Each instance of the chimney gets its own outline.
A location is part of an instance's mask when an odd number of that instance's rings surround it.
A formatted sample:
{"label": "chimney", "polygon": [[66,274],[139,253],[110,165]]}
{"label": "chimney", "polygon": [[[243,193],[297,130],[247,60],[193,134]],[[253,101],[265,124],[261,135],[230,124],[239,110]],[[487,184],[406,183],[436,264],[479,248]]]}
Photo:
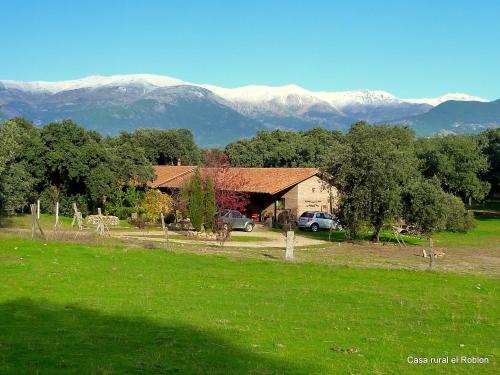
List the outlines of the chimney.
{"label": "chimney", "polygon": [[181,166],[182,164],[181,165],[181,160],[179,157],[177,160],[177,166]]}

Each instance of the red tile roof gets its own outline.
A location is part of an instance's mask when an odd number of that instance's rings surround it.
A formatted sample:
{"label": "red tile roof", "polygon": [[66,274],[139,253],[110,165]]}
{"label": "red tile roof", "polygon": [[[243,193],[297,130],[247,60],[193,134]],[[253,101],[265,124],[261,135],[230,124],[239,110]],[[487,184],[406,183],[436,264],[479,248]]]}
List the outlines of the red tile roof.
{"label": "red tile roof", "polygon": [[193,173],[197,167],[193,166],[176,166],[160,165],[154,166],[156,177],[153,181],[148,184],[151,187],[158,187],[169,182],[178,178],[186,174]]}
{"label": "red tile roof", "polygon": [[[237,190],[242,192],[255,193],[275,194],[293,186],[311,177],[319,174],[318,168],[230,168],[226,170],[229,179],[237,175],[240,182]],[[160,187],[176,189],[183,187],[194,174],[197,167],[193,166],[155,166],[157,177],[150,185],[152,187]],[[201,168],[201,172],[203,176],[213,176],[218,173],[216,168]]]}

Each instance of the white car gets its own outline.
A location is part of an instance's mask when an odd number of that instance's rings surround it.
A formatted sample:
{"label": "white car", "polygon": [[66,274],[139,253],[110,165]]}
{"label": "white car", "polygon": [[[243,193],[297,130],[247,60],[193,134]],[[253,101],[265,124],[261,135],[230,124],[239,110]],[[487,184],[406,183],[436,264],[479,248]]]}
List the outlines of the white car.
{"label": "white car", "polygon": [[337,218],[333,215],[329,213],[317,211],[305,211],[300,217],[298,221],[298,225],[299,229],[308,229],[314,232],[316,232],[321,229],[328,229],[332,228],[336,229],[339,228],[339,224]]}

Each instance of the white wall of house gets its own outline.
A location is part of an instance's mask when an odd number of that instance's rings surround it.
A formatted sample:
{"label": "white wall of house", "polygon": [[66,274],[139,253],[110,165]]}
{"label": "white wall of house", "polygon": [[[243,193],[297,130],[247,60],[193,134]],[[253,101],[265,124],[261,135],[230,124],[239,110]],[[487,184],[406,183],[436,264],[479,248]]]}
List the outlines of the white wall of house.
{"label": "white wall of house", "polygon": [[296,208],[296,215],[299,216],[305,211],[321,211],[330,212],[332,208],[335,209],[338,202],[336,189],[330,186],[317,176],[313,176],[297,185],[298,191],[298,196]]}
{"label": "white wall of house", "polygon": [[[297,218],[305,211],[322,211],[329,212],[337,207],[338,203],[338,198],[336,189],[330,186],[317,176],[313,176],[305,180],[282,193],[277,195],[278,207],[277,211],[278,215],[282,211],[280,201],[284,198],[284,210],[289,210],[291,214]],[[265,208],[264,212],[274,215],[274,203]]]}

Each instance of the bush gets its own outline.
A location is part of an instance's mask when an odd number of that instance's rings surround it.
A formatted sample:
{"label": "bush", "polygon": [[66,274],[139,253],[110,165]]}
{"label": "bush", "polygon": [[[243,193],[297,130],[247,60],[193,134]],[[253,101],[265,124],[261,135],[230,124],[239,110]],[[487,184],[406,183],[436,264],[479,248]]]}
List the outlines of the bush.
{"label": "bush", "polygon": [[68,196],[62,192],[61,192],[54,186],[50,186],[42,191],[39,197],[40,201],[40,207],[42,212],[51,214],[55,214],[55,207],[57,202],[59,201],[59,211],[60,215],[69,216],[73,216],[74,212],[73,207],[73,203],[76,203],[79,211],[85,216],[89,214],[88,203],[87,197],[82,195],[76,195]]}
{"label": "bush", "polygon": [[59,199],[59,191],[56,186],[52,185],[42,191],[39,197],[40,203],[41,211],[46,213],[53,214],[55,213],[55,206]]}
{"label": "bush", "polygon": [[129,223],[135,226],[140,229],[144,229],[146,225],[146,222],[143,216],[139,215],[138,217],[133,219],[131,218],[129,219]]}
{"label": "bush", "polygon": [[114,210],[114,215],[115,215],[121,220],[126,220],[126,219],[130,218],[132,213],[135,212],[135,209],[131,207],[119,207]]}
{"label": "bush", "polygon": [[446,224],[446,230],[454,232],[466,232],[474,227],[474,217],[472,212],[467,210],[464,205],[461,199],[448,193],[446,202],[447,210],[448,210]]}
{"label": "bush", "polygon": [[60,214],[66,216],[73,216],[74,212],[73,207],[73,203],[76,203],[78,210],[83,214],[81,215],[86,216],[89,214],[88,201],[87,197],[82,195],[78,195],[68,196],[60,194],[59,199],[60,202],[59,206],[60,210]]}
{"label": "bush", "polygon": [[151,222],[156,222],[159,220],[161,212],[166,216],[172,209],[173,202],[170,196],[166,194],[162,193],[156,189],[149,189],[144,195],[142,200],[140,204],[140,211],[141,215],[146,221]]}

